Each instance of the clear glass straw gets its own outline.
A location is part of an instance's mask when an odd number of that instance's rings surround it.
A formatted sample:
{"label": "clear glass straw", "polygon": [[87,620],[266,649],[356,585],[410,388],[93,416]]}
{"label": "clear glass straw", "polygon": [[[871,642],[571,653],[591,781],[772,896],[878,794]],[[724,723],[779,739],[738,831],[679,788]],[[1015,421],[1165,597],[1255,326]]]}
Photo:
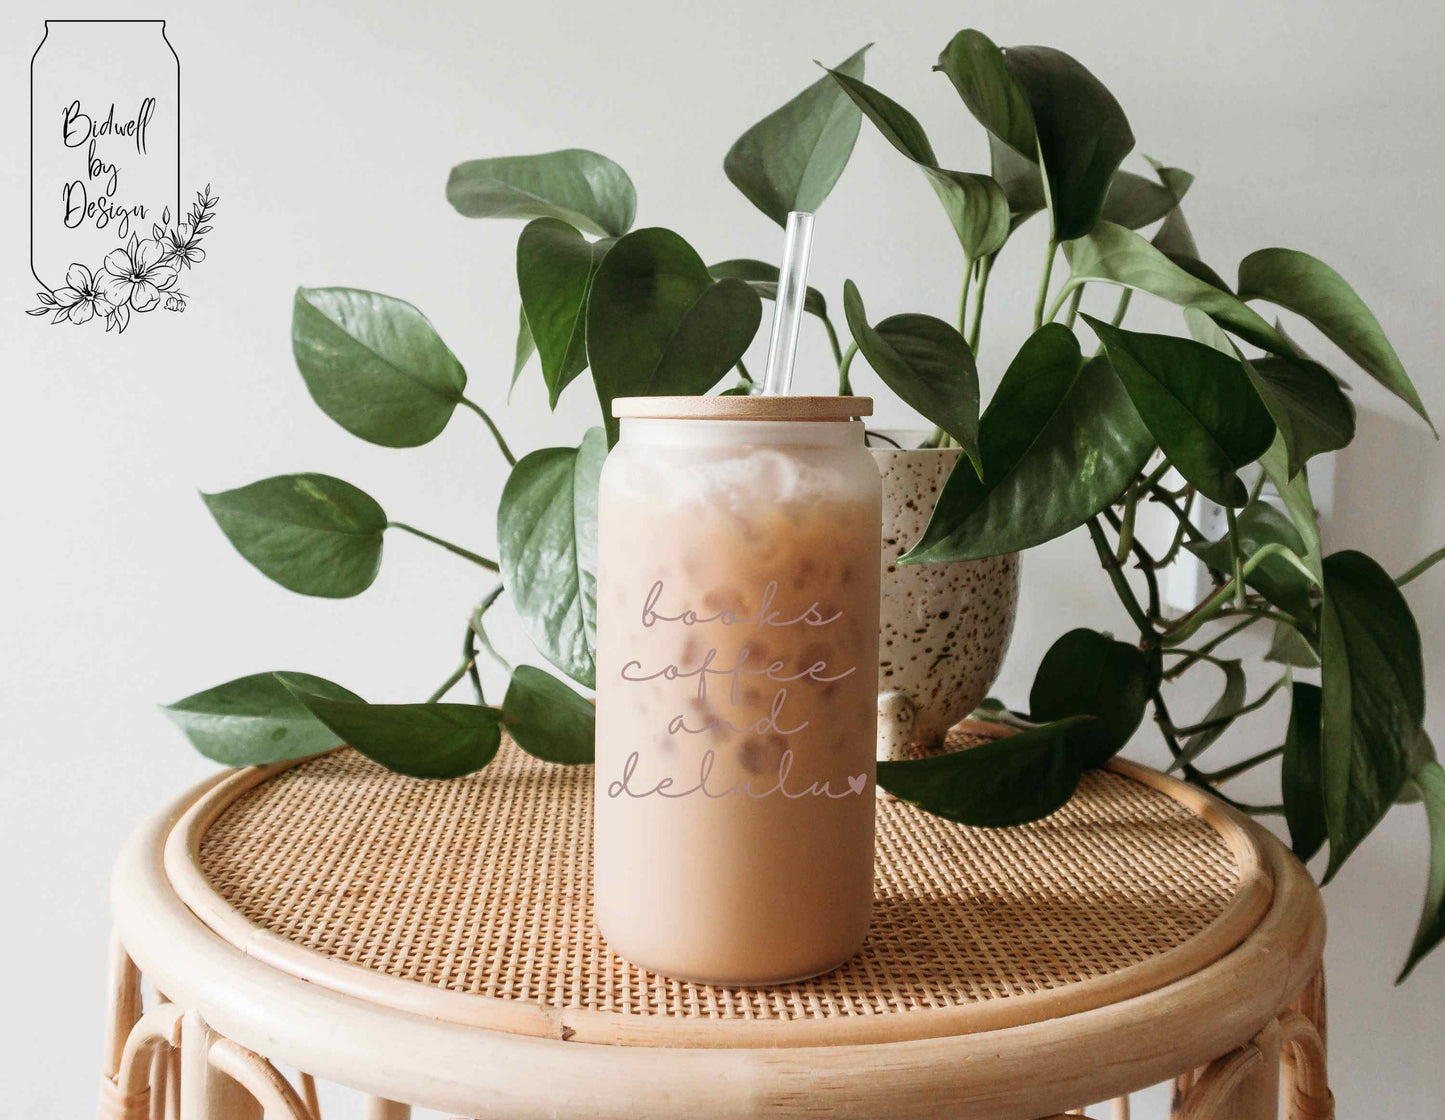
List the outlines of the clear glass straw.
{"label": "clear glass straw", "polygon": [[814,217],[811,212],[791,211],[788,216],[785,234],[785,247],[777,288],[771,336],[763,385],[764,395],[787,395],[791,384],[804,303]]}

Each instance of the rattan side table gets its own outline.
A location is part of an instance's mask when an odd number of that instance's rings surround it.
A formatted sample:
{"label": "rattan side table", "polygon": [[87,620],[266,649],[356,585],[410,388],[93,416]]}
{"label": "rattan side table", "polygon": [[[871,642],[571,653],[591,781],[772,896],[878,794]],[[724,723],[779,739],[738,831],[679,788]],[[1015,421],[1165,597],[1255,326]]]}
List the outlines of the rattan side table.
{"label": "rattan side table", "polygon": [[[1263,1120],[1276,1116],[1282,1080],[1293,1120],[1329,1120],[1334,1110],[1325,1072],[1322,903],[1309,875],[1270,835],[1194,788],[1125,761],[1090,774],[1070,804],[1043,822],[1006,830],[969,830],[891,800],[879,802],[874,930],[857,958],[815,980],[751,990],[692,985],[640,971],[611,954],[590,921],[591,770],[544,766],[507,744],[490,768],[465,780],[433,784],[394,776],[351,751],[222,775],[194,789],[137,830],[119,858],[112,886],[115,928],[99,1114],[110,1120],[317,1120],[313,1075],[362,1091],[370,1120],[404,1120],[413,1104],[478,1118],[835,1117],[1034,1120],[1105,1100],[1126,1117],[1129,1092],[1174,1079],[1176,1114],[1192,1120]],[[155,994],[143,1009],[142,973]],[[273,1063],[299,1071],[294,1084]]]}

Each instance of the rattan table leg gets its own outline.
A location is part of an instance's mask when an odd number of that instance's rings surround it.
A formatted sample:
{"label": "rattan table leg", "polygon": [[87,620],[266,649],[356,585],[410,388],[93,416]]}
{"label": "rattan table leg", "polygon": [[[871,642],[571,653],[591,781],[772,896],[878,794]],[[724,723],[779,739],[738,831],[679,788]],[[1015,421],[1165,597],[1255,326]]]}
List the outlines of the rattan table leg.
{"label": "rattan table leg", "polygon": [[181,1057],[179,1047],[172,1047],[167,1051],[168,1067],[166,1072],[168,1089],[166,1099],[166,1107],[164,1120],[180,1120],[181,1084]]}
{"label": "rattan table leg", "polygon": [[141,976],[117,935],[112,931],[109,943],[106,1010],[101,1068],[101,1093],[98,1109],[99,1120],[121,1115],[134,1105],[117,1092],[114,1081],[119,1071],[126,1044],[142,1013]]}
{"label": "rattan table leg", "polygon": [[151,1095],[149,1115],[149,1120],[165,1120],[170,1088],[169,1075],[170,1051],[169,1047],[158,1047],[152,1057],[150,1075],[150,1091]]}
{"label": "rattan table leg", "polygon": [[1314,1026],[1322,1046],[1327,1047],[1327,1013],[1325,972],[1322,965],[1294,1005],[1294,1009],[1306,1016]]}
{"label": "rattan table leg", "polygon": [[1190,1091],[1202,1073],[1202,1068],[1185,1072],[1175,1077],[1172,1083],[1170,1106],[1170,1120],[1179,1120],[1186,1100]]}
{"label": "rattan table leg", "polygon": [[311,1074],[304,1072],[299,1072],[298,1076],[301,1096],[313,1120],[321,1120],[321,1114],[315,1078]]}
{"label": "rattan table leg", "polygon": [[1324,1042],[1314,1023],[1300,1011],[1290,1011],[1281,1017],[1282,1041],[1285,1063],[1286,1097],[1289,1120],[1334,1120],[1334,1101],[1329,1086]]}
{"label": "rattan table leg", "polygon": [[181,1103],[180,1120],[263,1120],[262,1106],[251,1093],[227,1074],[210,1064],[210,1050],[213,1043],[220,1037],[212,1032],[197,1013],[189,1012],[183,1017],[181,1029]]}
{"label": "rattan table leg", "polygon": [[1198,1078],[1188,1092],[1179,1113],[1181,1120],[1278,1120],[1281,1054],[1283,1034],[1279,1021],[1270,1023],[1248,1043],[1211,1063]]}
{"label": "rattan table leg", "polygon": [[375,1097],[366,1097],[365,1102],[365,1120],[411,1120],[411,1106]]}

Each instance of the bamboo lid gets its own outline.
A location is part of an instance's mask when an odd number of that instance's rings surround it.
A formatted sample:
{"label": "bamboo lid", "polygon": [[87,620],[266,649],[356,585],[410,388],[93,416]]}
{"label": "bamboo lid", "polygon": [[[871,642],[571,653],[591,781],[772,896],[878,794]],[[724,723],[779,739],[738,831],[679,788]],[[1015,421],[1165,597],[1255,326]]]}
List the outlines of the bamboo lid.
{"label": "bamboo lid", "polygon": [[722,420],[838,422],[873,415],[872,398],[851,396],[648,396],[619,398],[612,401],[612,415],[618,418],[649,418]]}

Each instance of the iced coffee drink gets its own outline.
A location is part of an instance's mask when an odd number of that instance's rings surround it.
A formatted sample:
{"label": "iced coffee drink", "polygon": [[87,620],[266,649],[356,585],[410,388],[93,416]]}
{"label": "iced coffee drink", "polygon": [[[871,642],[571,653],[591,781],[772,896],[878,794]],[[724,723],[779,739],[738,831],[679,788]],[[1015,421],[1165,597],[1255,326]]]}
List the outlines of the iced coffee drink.
{"label": "iced coffee drink", "polygon": [[824,972],[853,955],[867,932],[872,895],[876,684],[879,577],[880,481],[857,419],[872,407],[864,398],[634,398],[616,402],[622,433],[602,472],[599,512],[596,813],[594,880],[597,920],[610,947],[628,960],[671,977],[728,984],[782,981]]}

